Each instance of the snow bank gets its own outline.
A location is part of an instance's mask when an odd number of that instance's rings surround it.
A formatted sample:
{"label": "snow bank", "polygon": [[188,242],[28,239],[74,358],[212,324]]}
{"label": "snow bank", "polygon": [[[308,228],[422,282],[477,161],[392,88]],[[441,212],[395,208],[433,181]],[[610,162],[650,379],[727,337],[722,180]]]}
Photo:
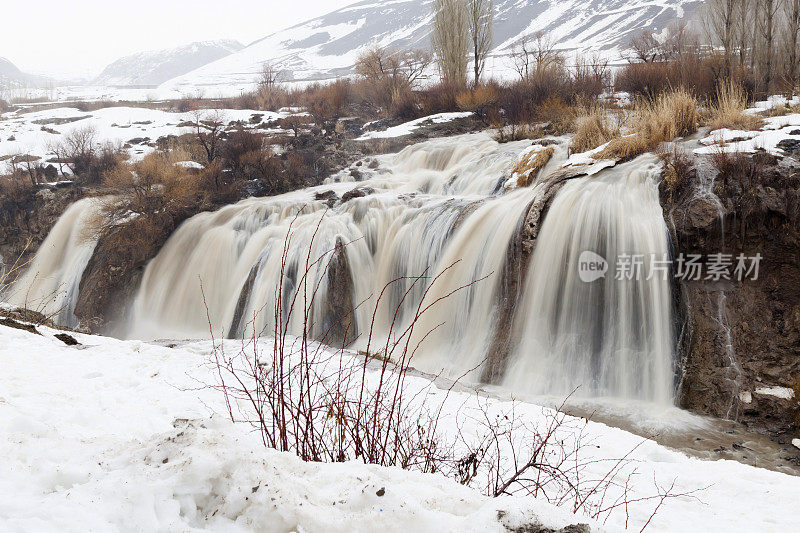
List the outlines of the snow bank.
{"label": "snow bank", "polygon": [[[214,380],[208,362],[212,349],[210,341],[165,345],[74,334],[83,346],[67,347],[47,332],[41,337],[0,325],[0,433],[0,531],[229,531],[508,531],[538,519],[548,528],[592,521],[532,498],[510,497],[491,499],[443,477],[353,463],[329,464],[303,463],[292,455],[265,449],[249,427],[232,424],[222,415],[226,408],[218,392],[201,386]],[[726,461],[703,462],[605,424],[571,419],[586,429],[594,459],[617,458],[631,450],[639,473],[631,479],[631,489],[647,491],[654,479],[680,492],[708,488],[689,496],[666,500],[647,531],[790,531],[797,525],[796,503],[800,500],[800,478]],[[442,425],[448,431],[476,432],[475,409],[487,403],[497,411],[509,407],[508,402],[482,398],[465,389],[446,396]],[[652,512],[652,501],[612,514],[605,525],[592,524],[593,531],[639,530]],[[541,420],[548,409],[518,402],[515,413],[531,421]],[[422,378],[410,378],[408,391],[426,390],[442,399],[444,394]]]}
{"label": "snow bank", "polygon": [[373,139],[399,137],[412,134],[417,129],[430,123],[439,124],[449,122],[454,120],[471,116],[473,112],[451,112],[449,113],[442,113],[428,116],[401,124],[397,126],[391,127],[383,131],[372,132],[368,132],[355,140],[362,141]]}

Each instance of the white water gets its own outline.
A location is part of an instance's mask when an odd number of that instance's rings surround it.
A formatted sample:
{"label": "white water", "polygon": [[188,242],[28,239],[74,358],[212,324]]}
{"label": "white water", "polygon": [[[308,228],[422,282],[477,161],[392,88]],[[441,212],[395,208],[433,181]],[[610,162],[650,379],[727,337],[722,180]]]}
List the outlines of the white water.
{"label": "white water", "polygon": [[[276,287],[283,282],[284,301],[299,293],[298,307],[303,308],[303,286],[300,277],[309,256],[312,262],[343,241],[352,279],[352,302],[360,304],[355,314],[359,338],[355,346],[364,347],[378,295],[390,282],[377,313],[373,338],[381,341],[388,337],[396,308],[400,308],[393,332],[404,331],[428,289],[423,307],[472,280],[485,279],[435,304],[416,326],[411,349],[423,338],[412,365],[429,372],[457,376],[482,364],[494,333],[501,274],[509,245],[530,202],[542,192],[548,172],[564,159],[560,150],[532,187],[503,193],[501,186],[527,142],[499,145],[484,134],[429,141],[381,158],[377,170],[362,169],[366,180],[357,185],[372,187],[376,193],[327,208],[313,193],[331,189],[340,195],[354,188],[346,171],[326,185],[273,198],[253,198],[190,219],[180,227],[146,268],[133,308],[130,338],[206,338],[211,327],[216,335],[242,335],[244,323],[248,332],[273,333]],[[671,398],[672,340],[670,336],[670,287],[668,281],[615,282],[612,276],[588,285],[577,280],[577,255],[587,248],[608,257],[617,253],[661,254],[667,252],[667,235],[654,183],[652,162],[646,159],[567,183],[555,200],[542,226],[513,326],[515,343],[504,385],[528,393],[564,393],[580,385],[580,396],[606,395],[668,402]],[[304,297],[324,303],[329,291],[325,259],[311,270]],[[319,338],[330,324],[323,305],[314,305],[311,334]],[[297,308],[288,320],[288,332],[299,335],[303,326],[302,312]],[[282,254],[287,234],[291,234],[282,278]],[[242,321],[235,314],[244,293],[246,305]],[[428,275],[415,285],[409,277]],[[466,379],[477,381],[479,370]]]}
{"label": "white water", "polygon": [[38,250],[32,262],[21,277],[12,285],[4,298],[10,304],[38,311],[67,327],[77,326],[74,310],[78,295],[79,286],[83,272],[94,251],[96,241],[85,229],[98,214],[100,205],[96,198],[86,198],[73,203],[62,215]]}

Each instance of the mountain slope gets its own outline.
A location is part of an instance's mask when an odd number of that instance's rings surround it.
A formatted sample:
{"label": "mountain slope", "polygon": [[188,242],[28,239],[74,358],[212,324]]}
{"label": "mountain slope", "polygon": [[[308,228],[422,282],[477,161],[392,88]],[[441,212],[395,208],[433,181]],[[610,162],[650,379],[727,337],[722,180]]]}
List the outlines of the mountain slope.
{"label": "mountain slope", "polygon": [[227,56],[240,50],[244,47],[240,42],[228,40],[197,42],[176,48],[142,52],[123,57],[108,65],[93,83],[98,85],[113,86],[155,86],[174,77],[182,75],[209,63]]}
{"label": "mountain slope", "polygon": [[[168,82],[164,86],[173,89],[202,86],[240,90],[252,85],[262,63],[269,60],[289,72],[295,80],[323,79],[347,74],[360,52],[374,44],[393,47],[428,47],[429,41],[432,0],[366,0],[271,35],[253,43],[240,51]],[[645,29],[661,31],[678,18],[693,17],[702,0],[495,0],[494,51],[488,66],[491,73],[498,74],[508,69],[507,55],[511,46],[524,36],[540,31],[548,32],[563,50],[580,52],[600,52],[612,59],[618,59],[634,34]]]}
{"label": "mountain slope", "polygon": [[0,89],[11,89],[36,87],[45,85],[49,80],[45,77],[28,74],[22,71],[9,60],[0,56]]}

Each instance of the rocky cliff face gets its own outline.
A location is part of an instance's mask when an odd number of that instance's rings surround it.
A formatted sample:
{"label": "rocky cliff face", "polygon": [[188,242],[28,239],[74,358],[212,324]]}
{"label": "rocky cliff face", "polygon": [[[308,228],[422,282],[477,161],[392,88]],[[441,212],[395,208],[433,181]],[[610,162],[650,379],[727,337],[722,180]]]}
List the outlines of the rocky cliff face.
{"label": "rocky cliff face", "polygon": [[[67,185],[63,187],[44,187],[15,196],[0,197],[0,265],[5,263],[7,269],[16,262],[19,265],[25,265],[30,261],[59,218],[68,207],[83,196],[83,191],[78,187]],[[8,278],[7,283],[14,280]],[[4,269],[0,266],[0,272]]]}
{"label": "rocky cliff face", "polygon": [[[709,279],[705,271],[700,279],[685,280],[676,286],[676,307],[679,318],[679,350],[682,375],[678,391],[679,405],[701,413],[739,421],[757,431],[769,434],[781,442],[789,442],[800,430],[800,252],[800,173],[797,160],[778,158],[763,153],[752,156],[694,157],[694,169],[674,195],[661,194],[665,215],[672,230],[676,255],[700,254],[705,262],[712,254],[731,254],[731,279]],[[739,253],[749,258],[760,254],[758,279],[752,273],[741,280],[734,273]]]}

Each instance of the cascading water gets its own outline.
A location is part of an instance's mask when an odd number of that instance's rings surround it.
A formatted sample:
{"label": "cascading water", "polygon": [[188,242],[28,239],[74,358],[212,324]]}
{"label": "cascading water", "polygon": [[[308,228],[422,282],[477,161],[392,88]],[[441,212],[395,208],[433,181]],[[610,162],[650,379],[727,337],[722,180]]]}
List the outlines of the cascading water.
{"label": "cascading water", "polygon": [[[210,328],[231,337],[273,332],[277,286],[282,288],[284,303],[299,293],[298,305],[314,296],[311,336],[320,338],[330,325],[330,306],[315,304],[330,301],[345,291],[354,310],[353,325],[356,349],[364,346],[378,296],[387,285],[373,324],[373,346],[412,323],[417,308],[438,301],[419,321],[412,338],[412,349],[424,338],[412,364],[422,370],[459,376],[483,365],[497,327],[513,331],[503,384],[524,392],[562,394],[580,385],[579,394],[618,396],[668,402],[671,397],[670,285],[666,280],[615,281],[612,275],[590,284],[577,280],[577,257],[587,249],[609,258],[619,253],[662,254],[667,252],[667,234],[657,195],[653,160],[643,159],[588,177],[568,181],[556,196],[545,217],[517,299],[518,307],[510,323],[498,324],[497,308],[508,252],[531,205],[546,196],[549,175],[565,158],[561,148],[531,187],[504,191],[508,174],[529,142],[498,144],[485,133],[423,142],[394,155],[379,157],[377,169],[362,167],[364,195],[328,206],[329,190],[341,197],[355,188],[350,172],[341,172],[325,185],[276,197],[247,199],[214,212],[197,215],[181,225],[147,267],[133,303],[128,336],[136,338],[206,338]],[[312,266],[307,285],[300,280],[306,264],[342,244],[348,279],[331,279],[324,260]],[[300,334],[304,326],[301,311],[288,317],[288,333]],[[76,220],[64,220],[64,226],[76,227]],[[466,379],[478,381],[479,369]]]}
{"label": "cascading water", "polygon": [[[515,336],[519,340],[504,381],[510,388],[566,395],[578,386],[581,394],[617,396],[667,402],[671,397],[673,343],[670,310],[671,291],[666,272],[650,270],[651,258],[664,267],[669,251],[668,231],[664,222],[655,179],[658,168],[648,158],[605,171],[598,176],[571,180],[557,195],[545,219],[531,262]],[[578,261],[584,251],[593,252],[610,263],[605,277],[590,281],[579,278]],[[642,256],[642,268],[634,272],[634,256]],[[619,269],[620,276],[615,266],[628,265]]]}
{"label": "cascading water", "polygon": [[69,327],[78,326],[74,311],[82,274],[93,253],[97,240],[86,230],[99,214],[101,202],[93,197],[76,201],[64,212],[38,250],[34,259],[26,271],[10,288],[4,298],[10,304],[40,311],[62,325]]}

